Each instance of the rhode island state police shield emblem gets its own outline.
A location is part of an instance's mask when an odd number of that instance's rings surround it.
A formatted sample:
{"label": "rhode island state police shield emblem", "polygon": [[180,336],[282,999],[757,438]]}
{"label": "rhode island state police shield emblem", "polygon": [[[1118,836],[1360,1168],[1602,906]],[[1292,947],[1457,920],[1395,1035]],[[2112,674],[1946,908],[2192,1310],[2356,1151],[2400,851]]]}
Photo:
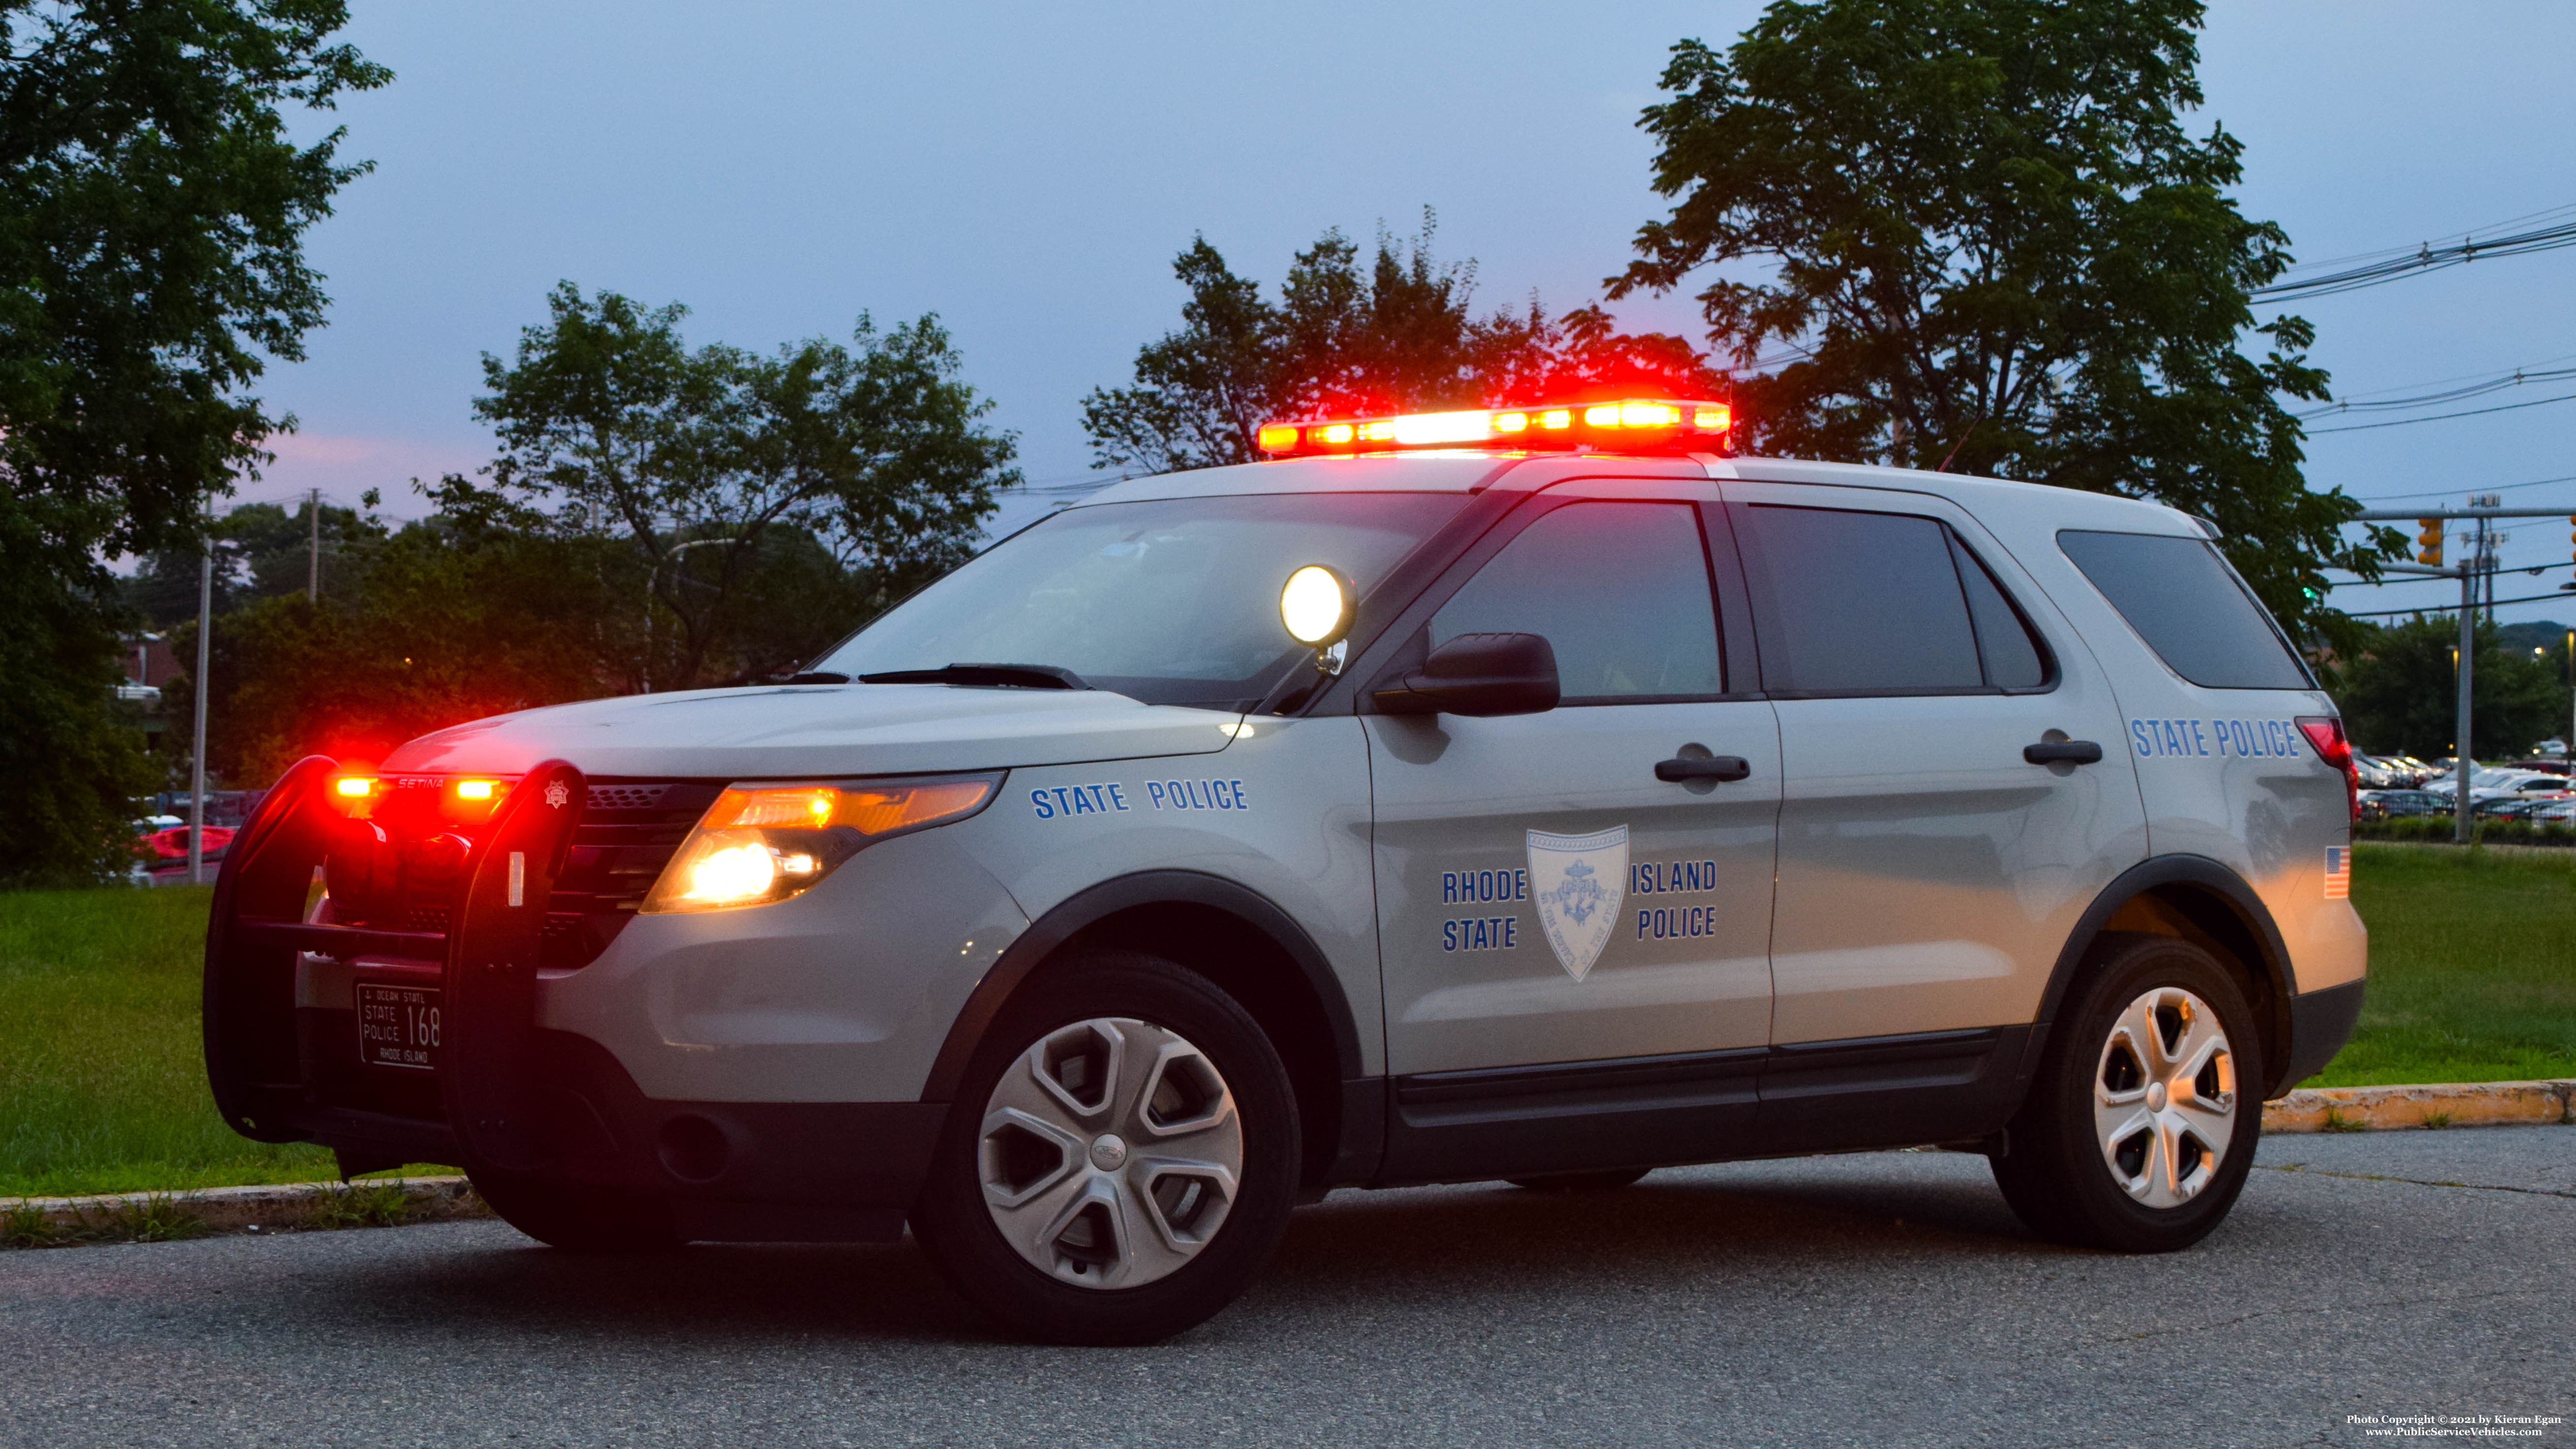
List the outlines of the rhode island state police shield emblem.
{"label": "rhode island state police shield emblem", "polygon": [[1615,925],[1624,896],[1628,861],[1628,829],[1625,825],[1584,836],[1561,836],[1530,829],[1526,836],[1532,896],[1544,934],[1561,964],[1577,981],[1584,979],[1606,945]]}

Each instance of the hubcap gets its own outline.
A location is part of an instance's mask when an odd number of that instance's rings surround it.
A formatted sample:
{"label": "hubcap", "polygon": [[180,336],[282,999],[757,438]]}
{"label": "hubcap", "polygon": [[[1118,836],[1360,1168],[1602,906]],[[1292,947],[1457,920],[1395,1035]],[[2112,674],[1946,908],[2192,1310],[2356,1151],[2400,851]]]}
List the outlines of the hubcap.
{"label": "hubcap", "polygon": [[979,1168],[985,1200],[997,1229],[1025,1260],[1062,1281],[1099,1289],[1131,1288],[1158,1280],[1186,1265],[1219,1231],[1235,1198],[1242,1161],[1242,1128],[1229,1090],[1212,1062],[1188,1040],[1162,1027],[1131,1018],[1094,1018],[1043,1036],[1004,1072],[986,1105],[981,1127]]}
{"label": "hubcap", "polygon": [[2140,995],[2114,1020],[2101,1052],[2095,1080],[2094,1119],[2106,1166],[2129,1197],[2151,1208],[2171,1208],[2185,1203],[2213,1182],[2233,1136],[2238,1106],[2232,1052],[2216,1012],[2192,991],[2162,986]]}

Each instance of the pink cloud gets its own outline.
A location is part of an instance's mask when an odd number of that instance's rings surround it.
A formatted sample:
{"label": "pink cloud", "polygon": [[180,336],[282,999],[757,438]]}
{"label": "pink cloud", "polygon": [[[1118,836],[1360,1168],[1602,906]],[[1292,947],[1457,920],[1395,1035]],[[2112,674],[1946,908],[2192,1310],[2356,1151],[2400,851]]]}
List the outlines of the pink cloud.
{"label": "pink cloud", "polygon": [[449,472],[470,474],[490,459],[487,448],[447,441],[303,432],[274,436],[267,446],[276,456],[257,482],[242,484],[233,495],[236,502],[293,502],[318,487],[327,503],[355,508],[368,488],[381,490],[383,513],[396,518],[422,517],[428,510],[426,502],[410,490],[413,477],[427,482]]}

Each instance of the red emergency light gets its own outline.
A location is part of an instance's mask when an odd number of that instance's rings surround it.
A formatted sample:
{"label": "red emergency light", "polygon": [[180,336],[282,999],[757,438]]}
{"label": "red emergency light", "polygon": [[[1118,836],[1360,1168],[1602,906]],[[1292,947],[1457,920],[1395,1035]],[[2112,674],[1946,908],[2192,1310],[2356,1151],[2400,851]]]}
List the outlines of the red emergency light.
{"label": "red emergency light", "polygon": [[1600,448],[1624,451],[1724,452],[1731,437],[1731,405],[1722,402],[1662,399],[1623,400],[1264,424],[1257,433],[1258,447],[1274,458],[1348,454],[1428,448],[1495,447],[1535,451]]}

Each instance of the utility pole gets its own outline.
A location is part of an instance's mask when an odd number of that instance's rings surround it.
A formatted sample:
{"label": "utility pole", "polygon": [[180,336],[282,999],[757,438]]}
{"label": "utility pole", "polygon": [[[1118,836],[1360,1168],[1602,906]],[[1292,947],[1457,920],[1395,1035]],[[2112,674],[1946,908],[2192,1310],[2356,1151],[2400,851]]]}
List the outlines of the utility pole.
{"label": "utility pole", "polygon": [[215,543],[210,532],[202,544],[199,624],[194,681],[194,722],[191,764],[191,793],[188,859],[190,884],[202,884],[205,801],[205,760],[208,708],[207,677],[210,657],[211,595]]}
{"label": "utility pole", "polygon": [[319,491],[316,487],[311,489],[308,498],[308,515],[310,530],[308,557],[308,602],[318,602],[319,548]]}
{"label": "utility pole", "polygon": [[[2417,521],[2426,527],[2427,552],[2419,555],[2423,565],[2383,564],[2385,572],[2430,577],[2457,577],[2461,584],[2459,656],[2455,722],[2455,841],[2466,845],[2473,835],[2474,803],[2472,796],[2474,643],[2481,584],[2490,584],[2495,570],[2489,556],[2489,519],[2567,516],[2559,509],[2507,508],[2497,507],[2498,494],[2473,495],[2470,508],[2401,511],[2369,510],[2355,516],[2357,521]],[[2455,568],[2438,567],[2442,523],[2455,519],[2473,519],[2477,524],[2472,553]]]}

